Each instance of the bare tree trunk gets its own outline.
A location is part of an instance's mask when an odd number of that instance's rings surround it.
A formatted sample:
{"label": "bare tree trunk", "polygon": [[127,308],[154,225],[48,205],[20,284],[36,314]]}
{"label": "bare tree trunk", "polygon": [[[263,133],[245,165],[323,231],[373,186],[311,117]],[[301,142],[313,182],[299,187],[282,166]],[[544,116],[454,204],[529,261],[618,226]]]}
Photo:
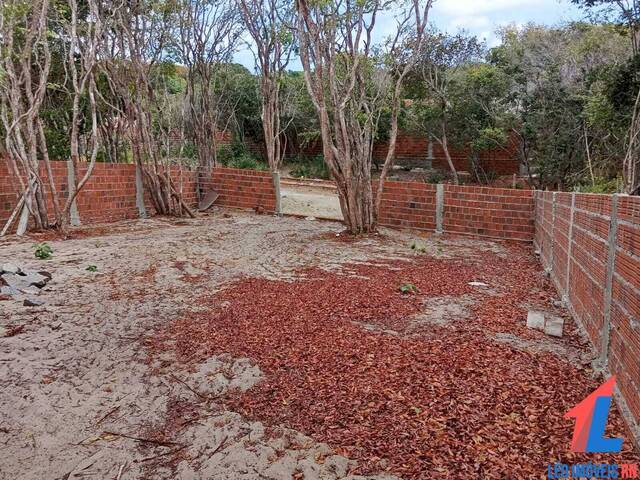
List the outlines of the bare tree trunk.
{"label": "bare tree trunk", "polygon": [[123,106],[110,105],[117,115],[125,117],[129,128],[128,135],[136,165],[145,189],[148,193],[154,208],[158,214],[179,216],[185,212],[189,215],[193,215],[174,186],[171,177],[172,160],[169,155],[163,155],[161,147],[163,140],[169,136],[168,128],[162,121],[165,116],[162,88],[167,86],[162,83],[162,72],[157,64],[165,58],[175,21],[174,12],[167,9],[156,10],[156,4],[142,0],[137,2],[113,3],[101,2],[113,19],[113,26],[108,32],[108,38],[102,52],[100,65],[112,92]]}
{"label": "bare tree trunk", "polygon": [[[431,4],[430,0],[421,8],[419,0],[411,1],[397,27],[397,34],[385,56],[393,65],[371,72],[368,68],[372,55],[372,34],[378,14],[388,5],[381,2],[361,2],[353,0],[321,2],[297,1],[297,31],[300,44],[300,57],[303,67],[306,86],[319,117],[324,159],[337,185],[341,207],[348,230],[354,234],[374,232],[385,179],[394,159],[397,136],[397,122],[401,99],[402,82],[414,62],[413,54],[405,54],[420,44]],[[379,182],[375,202],[372,193],[371,174],[373,143],[379,115],[391,87],[392,123],[390,146]]]}
{"label": "bare tree trunk", "polygon": [[182,13],[178,23],[180,61],[188,68],[187,77],[187,90],[185,98],[185,124],[197,150],[199,167],[208,167],[217,165],[217,135],[222,118],[230,107],[230,101],[221,89],[224,85],[220,84],[220,74],[231,59],[240,33],[237,9],[233,0],[223,0],[212,3],[208,0],[182,0]]}
{"label": "bare tree trunk", "polygon": [[[20,0],[7,0],[0,10],[0,33],[5,51],[0,61],[0,69],[4,74],[4,84],[0,91],[0,115],[4,129],[6,150],[12,172],[18,179],[24,199],[18,233],[23,234],[30,216],[33,220],[37,229],[49,227],[48,215],[44,193],[44,183],[40,176],[40,155],[46,152],[46,146],[39,137],[40,127],[39,115],[44,100],[51,63],[51,55],[48,43],[48,31],[47,20],[49,12],[49,0],[37,0],[29,4]],[[9,231],[6,224],[2,231]]]}
{"label": "bare tree trunk", "polygon": [[[389,50],[389,58],[396,59],[391,72],[395,78],[393,93],[391,99],[391,126],[388,150],[379,180],[376,195],[375,206],[373,214],[376,222],[379,214],[384,187],[384,183],[394,163],[398,132],[398,119],[402,97],[402,89],[405,78],[414,67],[421,49],[432,3],[432,0],[427,0],[422,9],[419,0],[413,0],[413,5],[404,21],[406,22],[413,21],[411,37],[412,44],[407,45],[402,41],[402,25],[398,26],[397,32]],[[399,52],[409,51],[409,58]],[[411,16],[415,16],[412,21]]]}
{"label": "bare tree trunk", "polygon": [[[364,4],[349,1],[344,4],[329,2],[321,5],[303,0],[297,0],[297,28],[300,41],[300,56],[303,66],[306,85],[319,117],[324,159],[337,185],[343,217],[348,230],[353,234],[366,233],[375,230],[375,220],[372,214],[373,206],[372,196],[366,194],[366,184],[370,189],[371,173],[370,140],[373,127],[373,114],[370,110],[367,118],[360,122],[357,115],[368,101],[363,80],[361,63],[369,57],[371,45],[371,34],[379,8],[377,3],[371,6],[371,11],[366,10]],[[336,74],[338,58],[349,59],[343,65],[349,67],[340,75]],[[351,13],[352,21],[342,24],[338,20],[346,17],[343,8]],[[367,26],[365,19],[368,14],[372,22]],[[344,47],[338,52],[333,46],[337,44]]]}
{"label": "bare tree trunk", "polygon": [[623,170],[624,192],[632,195],[636,195],[640,194],[640,91],[639,89],[634,106],[631,123],[628,134],[627,145],[627,149],[623,163]]}
{"label": "bare tree trunk", "polygon": [[442,148],[454,181],[454,184],[459,185],[459,177],[449,151],[447,134],[446,133],[446,126],[443,121],[442,128],[442,133],[441,137],[437,138],[438,143],[440,144]]}
{"label": "bare tree trunk", "polygon": [[[18,177],[23,191],[23,213],[18,228],[18,234],[24,233],[29,215],[33,218],[36,228],[55,226],[64,230],[69,224],[70,210],[74,200],[91,174],[98,147],[94,70],[97,46],[101,39],[101,20],[95,0],[88,0],[88,7],[92,20],[79,27],[78,7],[77,0],[68,0],[70,19],[62,17],[55,19],[66,28],[63,45],[68,49],[66,70],[70,75],[72,87],[70,94],[73,106],[70,137],[71,160],[77,168],[79,157],[79,126],[82,120],[81,100],[89,93],[89,103],[92,114],[92,130],[93,146],[92,163],[81,182],[69,185],[70,196],[63,205],[56,187],[50,160],[43,122],[39,114],[46,92],[51,60],[48,31],[49,16],[59,14],[55,10],[50,12],[48,0],[41,0],[33,3],[29,12],[24,17],[12,16],[10,10],[0,9],[0,36],[6,40],[10,53],[1,60],[0,68],[7,72],[8,81],[6,90],[0,94],[0,112],[6,132],[5,141],[13,173]],[[41,166],[47,176],[49,193],[54,211],[54,223],[49,221],[43,180],[40,175]],[[26,28],[27,35],[15,36],[14,32]],[[12,4],[19,4],[21,0],[12,0]],[[8,224],[2,230],[5,234],[8,230]],[[19,58],[20,62],[14,62],[14,58]]]}
{"label": "bare tree trunk", "polygon": [[283,161],[285,152],[282,143],[282,137],[285,131],[281,127],[281,107],[280,85],[288,65],[293,45],[292,41],[287,41],[284,33],[292,19],[293,10],[289,2],[278,0],[237,0],[238,5],[246,28],[252,37],[256,68],[260,76],[260,89],[262,105],[261,115],[267,159],[271,170],[276,197],[276,214],[281,216],[280,181],[280,171]]}
{"label": "bare tree trunk", "polygon": [[585,150],[587,159],[587,163],[591,181],[592,186],[595,186],[595,178],[592,161],[588,136],[587,131],[586,122],[583,122],[583,133],[585,145]]}

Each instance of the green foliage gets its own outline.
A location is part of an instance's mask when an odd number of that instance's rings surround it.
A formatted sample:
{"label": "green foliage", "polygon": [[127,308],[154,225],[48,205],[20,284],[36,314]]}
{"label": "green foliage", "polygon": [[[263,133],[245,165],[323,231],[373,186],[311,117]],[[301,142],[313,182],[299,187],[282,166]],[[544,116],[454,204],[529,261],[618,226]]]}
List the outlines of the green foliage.
{"label": "green foliage", "polygon": [[322,156],[298,156],[296,159],[292,160],[293,166],[290,171],[290,174],[294,177],[303,178],[330,179],[330,172]]}
{"label": "green foliage", "polygon": [[[505,74],[509,82],[508,94],[503,99],[507,114],[495,125],[501,128],[508,127],[520,144],[520,159],[530,169],[539,188],[568,188],[581,185],[588,157],[596,175],[611,181],[618,174],[624,149],[624,137],[630,121],[629,115],[633,108],[628,105],[634,91],[633,71],[637,71],[629,60],[629,45],[618,27],[604,24],[595,25],[578,22],[555,28],[531,25],[523,29],[507,28],[502,33],[502,44],[491,50],[488,59],[491,65]],[[621,88],[614,88],[618,81]]]}
{"label": "green foliage", "polygon": [[268,170],[268,165],[264,162],[258,160],[254,155],[249,152],[244,143],[235,141],[230,145],[222,145],[218,148],[217,155],[217,159],[220,164],[232,168],[258,170],[263,171]]}
{"label": "green foliage", "polygon": [[268,166],[265,163],[258,160],[254,157],[248,154],[244,154],[234,158],[228,166],[233,168],[244,169],[248,169],[255,170],[264,171],[268,170]]}
{"label": "green foliage", "polygon": [[488,127],[484,128],[479,128],[471,142],[471,146],[472,150],[477,151],[495,149],[506,145],[508,141],[508,136],[504,129],[496,127]]}
{"label": "green foliage", "polygon": [[622,182],[620,178],[608,179],[597,177],[594,183],[585,185],[579,187],[579,191],[581,192],[599,194],[610,194],[619,192]]}
{"label": "green foliage", "polygon": [[405,284],[400,285],[399,290],[401,293],[406,295],[409,294],[416,294],[418,293],[418,289],[414,284],[410,283],[403,283]]}
{"label": "green foliage", "polygon": [[98,268],[97,266],[93,265],[89,265],[86,269],[86,271],[94,273],[97,272]]}
{"label": "green foliage", "polygon": [[230,145],[224,144],[219,146],[216,154],[218,163],[224,166],[229,166],[231,162],[232,162],[234,158],[234,154],[232,149]]}
{"label": "green foliage", "polygon": [[43,260],[48,259],[53,255],[53,249],[46,242],[42,242],[34,245],[35,252],[34,253],[36,258]]}

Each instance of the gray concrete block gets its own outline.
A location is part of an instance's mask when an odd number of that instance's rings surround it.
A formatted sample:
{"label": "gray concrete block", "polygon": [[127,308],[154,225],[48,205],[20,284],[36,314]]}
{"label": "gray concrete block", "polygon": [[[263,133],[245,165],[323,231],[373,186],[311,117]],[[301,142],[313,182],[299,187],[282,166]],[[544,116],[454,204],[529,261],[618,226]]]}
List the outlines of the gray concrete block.
{"label": "gray concrete block", "polygon": [[564,319],[560,317],[550,316],[547,317],[545,322],[544,329],[545,334],[556,337],[562,337],[563,333]]}
{"label": "gray concrete block", "polygon": [[21,273],[21,269],[16,265],[11,263],[4,263],[0,268],[0,273],[5,273],[16,274]]}
{"label": "gray concrete block", "polygon": [[527,327],[533,329],[543,331],[545,328],[545,316],[543,312],[533,311],[528,311],[527,320]]}

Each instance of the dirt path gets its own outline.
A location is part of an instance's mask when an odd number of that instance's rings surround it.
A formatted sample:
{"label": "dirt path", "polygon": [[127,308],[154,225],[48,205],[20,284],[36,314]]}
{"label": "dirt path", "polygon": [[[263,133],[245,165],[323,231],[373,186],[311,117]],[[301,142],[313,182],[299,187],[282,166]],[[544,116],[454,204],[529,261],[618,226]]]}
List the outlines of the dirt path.
{"label": "dirt path", "polygon": [[[0,339],[0,479],[144,478],[163,479],[315,479],[396,478],[385,475],[361,478],[348,474],[355,463],[299,432],[253,422],[224,408],[219,396],[234,389],[247,390],[264,378],[259,366],[247,359],[213,355],[204,363],[179,364],[172,353],[150,359],[147,344],[149,338],[185,313],[201,311],[200,298],[241,277],[292,278],[304,266],[334,270],[345,263],[402,258],[416,253],[409,247],[418,241],[420,254],[443,258],[479,256],[488,251],[504,256],[506,250],[498,243],[463,239],[445,240],[383,229],[382,235],[355,242],[339,241],[342,224],[214,210],[213,214],[190,221],[155,219],[127,222],[96,229],[100,236],[90,236],[90,228],[73,240],[49,242],[55,253],[49,261],[37,261],[33,256],[32,241],[0,243],[0,260],[51,272],[54,276],[42,296],[47,302],[46,306],[29,308],[13,301],[0,301],[0,328],[24,327],[20,333]],[[445,314],[459,315],[455,307]],[[443,308],[432,308],[441,317]],[[95,264],[97,272],[85,270]]]}
{"label": "dirt path", "polygon": [[309,216],[320,218],[341,220],[342,216],[338,196],[333,190],[323,187],[316,187],[305,185],[296,185],[288,184],[283,186],[281,192],[283,213],[290,214]]}

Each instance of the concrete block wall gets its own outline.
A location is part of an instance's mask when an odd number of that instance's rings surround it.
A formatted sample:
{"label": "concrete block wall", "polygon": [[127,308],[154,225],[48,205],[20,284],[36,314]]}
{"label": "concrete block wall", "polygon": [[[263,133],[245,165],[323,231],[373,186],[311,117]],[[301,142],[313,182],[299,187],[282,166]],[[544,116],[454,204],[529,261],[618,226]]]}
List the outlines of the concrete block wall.
{"label": "concrete block wall", "polygon": [[[136,165],[128,164],[97,163],[89,180],[77,197],[76,202],[81,223],[85,224],[116,221],[137,218],[139,214],[136,202]],[[216,204],[229,207],[251,209],[258,207],[267,212],[273,212],[275,208],[275,194],[270,173],[226,168],[217,168],[201,174],[200,181],[201,188],[213,188],[221,194]],[[17,193],[20,189],[16,178],[10,173],[6,161],[0,161],[0,228],[9,217],[18,199]],[[172,167],[172,179],[176,188],[181,192],[186,203],[192,206],[197,205],[197,190],[196,173],[186,168]],[[51,167],[55,185],[63,200],[68,197],[68,166],[66,161],[51,161]],[[45,182],[46,196],[51,220],[53,220],[53,205],[48,186],[48,176],[45,169],[41,168],[40,174]],[[145,195],[145,208],[150,215],[154,213],[148,195]],[[81,178],[86,171],[86,165],[79,165],[77,178]]]}
{"label": "concrete block wall", "polygon": [[536,192],[535,205],[535,244],[541,255],[541,261],[578,322],[587,334],[600,358],[601,366],[618,377],[618,399],[637,440],[640,436],[640,197],[554,192]]}
{"label": "concrete block wall", "polygon": [[[106,222],[138,217],[135,199],[135,165],[97,163],[91,177],[77,198],[77,204],[80,215],[81,221],[89,223],[94,222]],[[10,215],[17,201],[16,194],[19,190],[16,178],[9,174],[6,162],[0,162],[0,177],[2,181],[0,188],[0,224],[4,224]],[[61,161],[51,161],[51,168],[56,189],[60,195],[61,201],[65,201],[68,196],[68,175],[67,162]],[[45,168],[40,168],[40,174],[45,184],[48,212],[53,221],[53,204],[49,191],[48,176]],[[77,176],[78,179],[85,173],[86,167],[80,166]]]}

